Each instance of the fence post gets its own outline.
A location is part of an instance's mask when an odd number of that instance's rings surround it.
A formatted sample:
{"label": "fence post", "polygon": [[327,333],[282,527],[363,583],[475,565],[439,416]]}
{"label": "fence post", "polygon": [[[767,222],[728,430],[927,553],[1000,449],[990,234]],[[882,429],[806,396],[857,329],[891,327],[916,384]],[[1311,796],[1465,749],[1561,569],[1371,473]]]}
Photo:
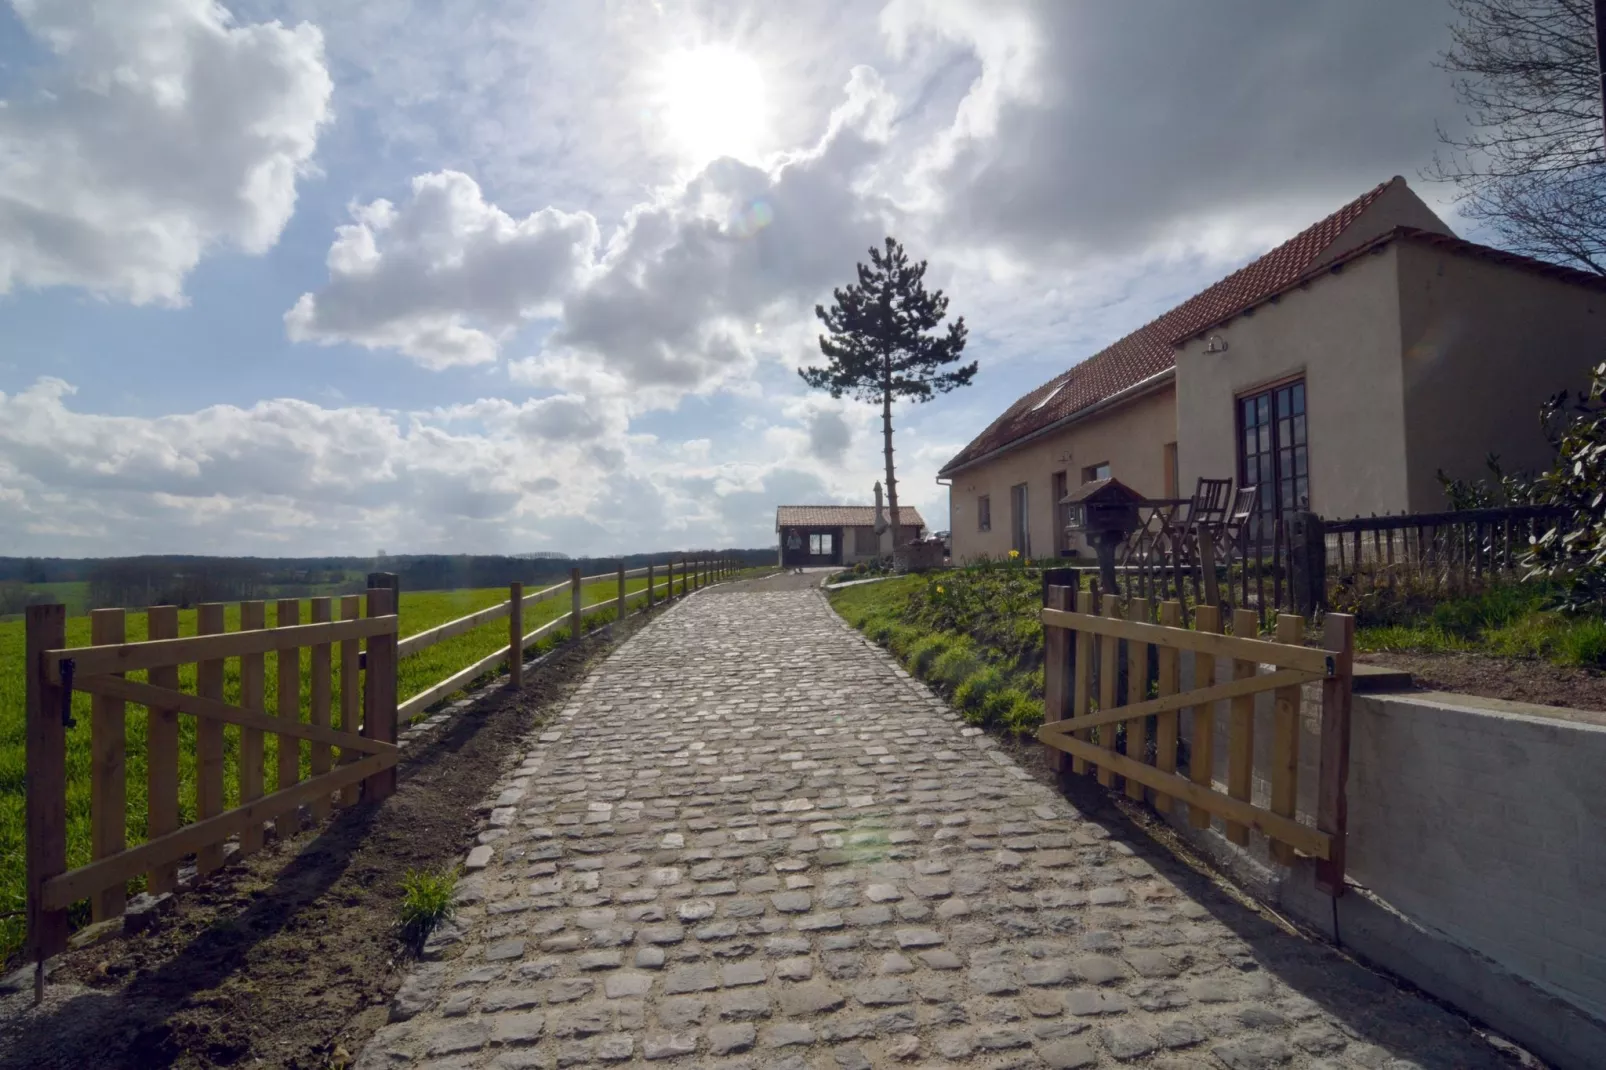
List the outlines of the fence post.
{"label": "fence post", "polygon": [[1216,566],[1213,535],[1208,527],[1201,526],[1198,533],[1199,545],[1200,579],[1203,585],[1204,604],[1219,608],[1221,601]]}
{"label": "fence post", "polygon": [[[95,694],[91,704],[91,817],[92,857],[98,860],[120,852],[126,848],[126,704],[123,700]],[[91,642],[96,646],[120,644],[126,641],[125,611],[119,607],[91,610]],[[96,922],[123,915],[126,901],[126,887],[118,885],[98,892],[91,900],[91,919]]]}
{"label": "fence post", "polygon": [[616,621],[622,624],[625,618],[627,610],[625,564],[622,558],[617,565],[617,602]]}
{"label": "fence post", "polygon": [[1354,617],[1348,614],[1329,613],[1325,616],[1322,646],[1333,653],[1333,675],[1324,680],[1320,734],[1321,747],[1317,799],[1316,827],[1331,837],[1331,850],[1327,860],[1317,859],[1315,883],[1318,889],[1336,898],[1344,893],[1347,825],[1347,780],[1349,765],[1353,659]]}
{"label": "fence post", "polygon": [[[397,635],[393,633],[369,637],[366,664],[364,734],[371,739],[392,744],[397,744]],[[399,578],[393,573],[370,573],[368,579],[367,616],[371,618],[396,613],[399,601]],[[392,766],[364,780],[363,793],[365,801],[378,801],[395,793],[397,768]]]}
{"label": "fence post", "polygon": [[581,570],[579,566],[572,566],[571,571],[571,611],[570,618],[571,639],[577,641],[582,637],[582,595]]}
{"label": "fence post", "polygon": [[[1065,719],[1071,712],[1071,692],[1069,675],[1072,670],[1070,633],[1066,628],[1048,625],[1044,630],[1045,658],[1045,697],[1044,720],[1045,724]],[[1054,583],[1045,588],[1044,605],[1051,609],[1068,610],[1072,608],[1070,587]],[[1050,769],[1057,773],[1063,771],[1065,754],[1057,748],[1045,743],[1047,763]],[[1045,578],[1049,572],[1063,573],[1071,570],[1045,570]]]}
{"label": "fence post", "polygon": [[[152,839],[176,830],[179,826],[179,729],[176,711],[148,707],[146,744],[147,750],[147,838]],[[177,606],[151,606],[147,611],[148,639],[172,639],[180,637]],[[154,894],[173,891],[176,886],[177,869],[175,864],[169,863],[152,868],[147,877],[147,889]],[[180,684],[179,666],[173,665],[148,669],[148,683],[178,691]]]}
{"label": "fence post", "polygon": [[654,594],[655,574],[654,565],[649,561],[647,568],[646,608],[650,610],[654,604]]}
{"label": "fence post", "polygon": [[1290,544],[1292,600],[1296,613],[1308,618],[1325,604],[1325,534],[1322,518],[1314,513],[1302,511],[1293,514],[1290,521]]}
{"label": "fence post", "polygon": [[66,910],[45,911],[42,894],[45,881],[67,871],[66,818],[66,730],[63,719],[64,690],[51,682],[45,668],[44,651],[66,647],[66,615],[64,604],[27,606],[25,619],[26,689],[26,759],[25,772],[27,904],[28,937],[36,958],[35,991],[36,1002],[43,996],[43,961],[67,949],[68,915]]}
{"label": "fence post", "polygon": [[509,668],[509,685],[515,689],[522,686],[523,621],[522,614],[523,584],[519,581],[512,581],[510,585],[509,636],[510,647]]}

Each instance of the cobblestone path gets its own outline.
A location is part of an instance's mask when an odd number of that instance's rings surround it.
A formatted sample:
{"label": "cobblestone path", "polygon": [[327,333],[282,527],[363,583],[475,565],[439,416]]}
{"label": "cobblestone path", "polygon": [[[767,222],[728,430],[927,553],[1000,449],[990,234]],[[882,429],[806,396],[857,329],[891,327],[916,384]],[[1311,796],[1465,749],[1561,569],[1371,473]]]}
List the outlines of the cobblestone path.
{"label": "cobblestone path", "polygon": [[1270,1067],[1461,1068],[1508,1065],[1460,1019],[1317,946],[1279,930],[1117,825],[1103,826],[1033,779],[837,618],[816,591],[742,592],[698,594],[631,638],[576,693],[558,721],[537,737],[490,811],[489,828],[472,856],[459,920],[432,943],[399,992],[390,1023],[367,1045],[359,1065],[498,1068],[637,1065],[852,1070],[880,1066],[1254,1068]]}

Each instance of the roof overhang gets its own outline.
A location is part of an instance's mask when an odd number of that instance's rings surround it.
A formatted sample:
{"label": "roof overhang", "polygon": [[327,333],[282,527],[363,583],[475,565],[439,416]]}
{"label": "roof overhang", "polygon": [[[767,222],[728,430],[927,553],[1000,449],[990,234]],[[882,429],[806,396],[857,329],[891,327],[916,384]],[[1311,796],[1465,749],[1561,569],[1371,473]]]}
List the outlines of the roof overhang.
{"label": "roof overhang", "polygon": [[1172,366],[1119,391],[957,466],[944,468],[938,472],[938,478],[948,478],[1029,444],[1043,437],[1057,432],[1082,421],[1104,413],[1125,403],[1156,392],[1174,379],[1176,367]]}
{"label": "roof overhang", "polygon": [[1252,303],[1191,330],[1185,335],[1172,340],[1172,345],[1179,349],[1236,319],[1251,315],[1262,306],[1275,303],[1292,291],[1308,288],[1319,279],[1341,273],[1348,264],[1386,251],[1390,246],[1403,242],[1418,244],[1447,254],[1482,260],[1597,291],[1606,290],[1606,278],[1584,270],[1516,254],[1457,237],[1400,225],[1332,259],[1324,261],[1287,284],[1263,295]]}

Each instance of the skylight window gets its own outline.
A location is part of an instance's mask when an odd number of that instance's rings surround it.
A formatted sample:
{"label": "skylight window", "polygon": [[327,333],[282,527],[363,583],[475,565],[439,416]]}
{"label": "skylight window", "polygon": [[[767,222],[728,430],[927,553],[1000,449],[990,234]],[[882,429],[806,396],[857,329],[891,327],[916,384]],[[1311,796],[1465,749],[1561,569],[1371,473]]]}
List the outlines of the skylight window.
{"label": "skylight window", "polygon": [[1038,411],[1045,407],[1067,384],[1069,380],[1068,379],[1060,383],[1041,400],[1033,406],[1031,411]]}

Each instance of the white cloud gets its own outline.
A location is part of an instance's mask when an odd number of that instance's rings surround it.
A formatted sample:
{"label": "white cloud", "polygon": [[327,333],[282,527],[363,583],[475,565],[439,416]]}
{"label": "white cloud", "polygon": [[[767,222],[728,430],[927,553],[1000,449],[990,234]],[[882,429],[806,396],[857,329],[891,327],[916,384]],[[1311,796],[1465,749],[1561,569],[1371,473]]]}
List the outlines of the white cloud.
{"label": "white cloud", "polygon": [[321,127],[328,121],[332,84],[325,66],[322,36],[314,25],[236,24],[227,11],[210,0],[72,0],[11,0],[22,25],[48,48],[56,60],[36,82],[0,105],[0,290],[70,286],[133,303],[182,304],[184,278],[205,253],[220,245],[258,255],[274,245],[295,207],[297,179],[309,169]]}
{"label": "white cloud", "polygon": [[477,183],[466,174],[451,171],[415,176],[408,201],[399,208],[384,199],[352,207],[353,223],[340,227],[327,256],[330,281],[318,294],[305,293],[284,317],[290,337],[296,341],[351,342],[370,348],[394,348],[432,369],[495,362],[501,342],[524,321],[552,313],[590,265],[598,238],[596,222],[586,213],[566,213],[549,207],[518,220],[485,200]]}
{"label": "white cloud", "polygon": [[693,546],[769,545],[775,501],[764,487],[821,498],[866,497],[871,479],[852,465],[828,464],[809,452],[807,428],[795,423],[774,452],[756,455],[749,442],[670,442],[630,432],[623,403],[559,395],[516,403],[494,397],[437,409],[400,412],[365,406],[326,407],[294,399],[265,400],[248,407],[220,405],[154,418],[91,414],[73,408],[73,385],[47,377],[14,394],[0,393],[0,555],[168,552],[295,554],[366,552],[381,544],[392,552],[519,552],[535,549],[606,553]]}
{"label": "white cloud", "polygon": [[568,389],[581,381],[614,394],[655,387],[657,404],[670,405],[683,394],[729,386],[749,373],[761,356],[782,350],[786,333],[765,340],[761,326],[768,317],[795,322],[877,241],[895,212],[889,202],[864,190],[883,158],[895,103],[873,70],[855,68],[824,134],[811,149],[778,158],[769,169],[725,158],[631,210],[599,255],[597,225],[590,215],[547,208],[518,221],[486,200],[472,177],[454,172],[415,177],[411,199],[399,208],[382,199],[353,209],[354,222],[341,228],[329,252],[330,283],[302,297],[285,316],[293,340],[348,341],[397,351],[432,369],[492,362],[518,326],[550,316],[557,324],[537,355],[517,359],[509,369],[516,381]]}

